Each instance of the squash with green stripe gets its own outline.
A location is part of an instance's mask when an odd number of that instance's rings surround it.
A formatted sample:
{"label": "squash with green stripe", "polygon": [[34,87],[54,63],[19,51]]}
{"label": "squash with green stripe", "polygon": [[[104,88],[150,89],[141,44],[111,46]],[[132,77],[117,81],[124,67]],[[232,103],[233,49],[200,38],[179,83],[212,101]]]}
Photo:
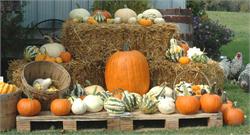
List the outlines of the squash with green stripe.
{"label": "squash with green stripe", "polygon": [[193,62],[206,64],[207,63],[209,59],[208,56],[207,56],[204,54],[199,55],[195,54],[191,57],[191,59]]}
{"label": "squash with green stripe", "polygon": [[137,109],[139,108],[139,104],[140,105],[142,100],[142,96],[140,94],[136,93],[129,93],[131,94],[135,97],[136,103],[134,108]]}
{"label": "squash with green stripe", "polygon": [[27,61],[31,61],[35,58],[38,53],[40,53],[40,51],[38,47],[36,46],[27,46],[24,50],[24,59]]}
{"label": "squash with green stripe", "polygon": [[97,11],[94,15],[93,18],[98,22],[103,22],[107,19],[106,18],[102,13],[101,11]]}
{"label": "squash with green stripe", "polygon": [[143,95],[142,101],[140,106],[139,108],[142,112],[146,114],[150,114],[154,113],[158,111],[158,107],[157,106],[158,102],[159,102],[155,96],[152,96],[148,94],[149,95],[145,94],[147,95]]}
{"label": "squash with green stripe", "polygon": [[95,95],[102,97],[100,98],[104,101],[110,97],[111,97],[111,93],[108,91],[102,91],[100,92],[99,92]]}
{"label": "squash with green stripe", "polygon": [[179,58],[183,56],[184,56],[184,52],[182,48],[179,46],[178,47],[177,40],[173,38],[170,40],[170,48],[167,50],[165,56],[166,54],[167,59],[168,59],[174,62],[178,62]]}
{"label": "squash with green stripe", "polygon": [[129,112],[133,112],[131,111],[135,110],[136,104],[136,98],[132,93],[131,95],[128,91],[124,91],[122,94],[122,99],[121,99],[125,104],[125,110]]}
{"label": "squash with green stripe", "polygon": [[121,114],[125,112],[125,105],[123,101],[117,98],[113,97],[109,97],[104,103],[104,109],[110,114]]}
{"label": "squash with green stripe", "polygon": [[72,90],[70,95],[72,96],[79,97],[85,95],[85,91],[83,87],[81,85],[81,83],[80,85],[77,81],[73,86],[73,90]]}

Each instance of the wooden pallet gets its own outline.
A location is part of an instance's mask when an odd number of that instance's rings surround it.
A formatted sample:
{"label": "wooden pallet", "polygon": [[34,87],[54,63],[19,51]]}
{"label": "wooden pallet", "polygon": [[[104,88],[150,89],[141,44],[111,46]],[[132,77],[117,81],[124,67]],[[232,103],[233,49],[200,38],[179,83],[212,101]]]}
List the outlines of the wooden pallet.
{"label": "wooden pallet", "polygon": [[165,115],[160,113],[152,114],[144,114],[138,111],[137,111],[125,116],[109,116],[107,112],[104,111],[96,113],[87,113],[83,115],[58,116],[55,116],[46,110],[45,112],[41,112],[39,116],[27,117],[17,116],[16,121],[17,131],[21,132],[24,131],[31,131],[32,126],[31,122],[62,122],[63,128],[65,130],[71,130],[76,131],[81,123],[80,122],[90,123],[91,122],[98,122],[102,121],[106,123],[105,128],[103,129],[112,130],[128,131],[135,130],[144,130],[149,128],[147,126],[146,129],[144,123],[148,124],[152,123],[156,121],[160,122],[160,123],[152,125],[160,125],[160,127],[150,127],[150,129],[176,129],[180,128],[181,122],[183,120],[187,121],[187,123],[193,123],[197,119],[207,119],[205,127],[219,127],[223,125],[222,117],[222,113],[200,113],[192,115],[173,114],[169,115]]}

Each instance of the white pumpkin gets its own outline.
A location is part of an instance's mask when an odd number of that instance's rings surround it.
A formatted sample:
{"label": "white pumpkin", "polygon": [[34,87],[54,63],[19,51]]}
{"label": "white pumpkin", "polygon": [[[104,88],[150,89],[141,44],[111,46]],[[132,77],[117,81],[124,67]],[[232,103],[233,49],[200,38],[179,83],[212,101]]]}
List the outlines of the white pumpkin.
{"label": "white pumpkin", "polygon": [[159,111],[164,114],[170,114],[175,112],[175,106],[174,99],[169,97],[164,97],[166,98],[161,98],[159,99],[158,108]]}
{"label": "white pumpkin", "polygon": [[86,9],[80,8],[76,8],[78,9],[73,9],[69,14],[70,18],[72,19],[76,19],[80,21],[85,17],[89,17],[90,15],[90,14]]}
{"label": "white pumpkin", "polygon": [[51,37],[47,36],[43,36],[46,38],[48,38],[50,43],[45,44],[40,47],[40,52],[43,53],[47,53],[49,56],[54,57],[59,57],[62,51],[63,53],[65,50],[64,46],[60,44],[53,41]]}
{"label": "white pumpkin", "polygon": [[84,88],[86,93],[86,95],[94,95],[98,93],[99,92],[104,92],[105,91],[103,87],[98,85],[92,85]]}
{"label": "white pumpkin", "polygon": [[114,22],[116,24],[120,24],[121,22],[121,18],[119,17],[115,17]]}
{"label": "white pumpkin", "polygon": [[131,17],[130,19],[129,17],[128,23],[131,24],[135,24],[137,21],[136,17]]}
{"label": "white pumpkin", "polygon": [[118,17],[122,18],[121,19],[121,22],[126,23],[128,22],[129,18],[133,17],[137,17],[137,16],[136,12],[131,9],[127,8],[126,4],[124,7],[125,8],[119,9],[115,12],[115,18]]}
{"label": "white pumpkin", "polygon": [[143,14],[141,12],[139,15],[138,13],[137,20],[139,20],[143,18]]}
{"label": "white pumpkin", "polygon": [[102,110],[104,105],[104,103],[101,97],[99,96],[91,95],[89,95],[85,97],[83,101],[86,105],[87,107],[87,111],[92,112],[98,112]]}
{"label": "white pumpkin", "polygon": [[87,109],[87,105],[85,104],[81,98],[76,98],[73,103],[71,109],[71,110],[73,113],[74,114],[81,114],[85,113]]}
{"label": "white pumpkin", "polygon": [[161,12],[156,9],[147,9],[149,10],[145,10],[142,14],[144,15],[142,16],[150,19],[153,20],[156,18],[162,18],[162,14],[160,13]]}
{"label": "white pumpkin", "polygon": [[155,24],[164,24],[165,22],[166,21],[162,18],[155,18],[154,21]]}
{"label": "white pumpkin", "polygon": [[169,87],[162,85],[160,86],[156,86],[150,89],[148,93],[149,94],[151,94],[155,96],[159,96],[172,97],[173,93],[173,90]]}

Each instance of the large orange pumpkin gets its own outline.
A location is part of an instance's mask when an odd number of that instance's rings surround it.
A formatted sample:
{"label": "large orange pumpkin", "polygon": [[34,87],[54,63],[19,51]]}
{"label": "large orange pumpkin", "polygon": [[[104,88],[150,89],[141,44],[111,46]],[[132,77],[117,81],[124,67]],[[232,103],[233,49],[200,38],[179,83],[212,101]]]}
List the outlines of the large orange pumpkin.
{"label": "large orange pumpkin", "polygon": [[223,114],[223,119],[225,124],[230,125],[240,125],[244,123],[244,113],[241,109],[237,108],[229,108],[225,110]]}
{"label": "large orange pumpkin", "polygon": [[133,92],[138,93],[142,95],[148,92],[149,88],[150,81],[149,68],[148,63],[146,58],[141,52],[134,50],[130,51],[126,48],[129,46],[125,45],[125,51],[119,51],[113,54],[108,60],[106,64],[105,71],[105,82],[108,90],[112,92],[112,90],[120,88],[127,90],[130,92]]}
{"label": "large orange pumpkin", "polygon": [[39,114],[41,110],[41,105],[39,101],[35,99],[27,98],[23,98],[20,100],[19,101],[17,105],[17,109],[20,115],[25,116],[33,116]]}
{"label": "large orange pumpkin", "polygon": [[194,114],[198,112],[200,108],[200,103],[197,97],[193,96],[178,96],[176,102],[176,108],[178,111],[179,112],[183,114]]}
{"label": "large orange pumpkin", "polygon": [[202,111],[208,113],[215,113],[219,111],[220,111],[221,106],[222,104],[221,97],[215,94],[205,94],[203,95],[202,95],[200,99],[201,107]]}
{"label": "large orange pumpkin", "polygon": [[59,116],[64,116],[69,114],[71,109],[71,104],[69,100],[67,99],[56,99],[52,101],[51,104],[50,109],[53,114]]}
{"label": "large orange pumpkin", "polygon": [[233,103],[232,102],[228,100],[226,103],[223,103],[220,109],[220,110],[223,114],[225,110],[229,108],[232,108],[233,107]]}

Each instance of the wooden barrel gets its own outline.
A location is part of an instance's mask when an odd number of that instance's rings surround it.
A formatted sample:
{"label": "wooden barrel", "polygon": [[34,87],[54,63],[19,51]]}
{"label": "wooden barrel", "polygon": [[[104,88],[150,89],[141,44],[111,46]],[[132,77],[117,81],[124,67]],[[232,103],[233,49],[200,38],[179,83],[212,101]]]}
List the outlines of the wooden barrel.
{"label": "wooden barrel", "polygon": [[6,94],[0,95],[0,131],[4,131],[15,128],[16,124],[17,107],[17,103],[21,95],[21,91],[19,89],[17,92],[9,94]]}
{"label": "wooden barrel", "polygon": [[163,17],[167,23],[168,22],[175,23],[179,28],[181,38],[186,41],[191,45],[192,45],[193,36],[193,21],[192,10],[190,9],[186,9],[177,8],[173,9],[160,9],[158,10],[162,13]]}

